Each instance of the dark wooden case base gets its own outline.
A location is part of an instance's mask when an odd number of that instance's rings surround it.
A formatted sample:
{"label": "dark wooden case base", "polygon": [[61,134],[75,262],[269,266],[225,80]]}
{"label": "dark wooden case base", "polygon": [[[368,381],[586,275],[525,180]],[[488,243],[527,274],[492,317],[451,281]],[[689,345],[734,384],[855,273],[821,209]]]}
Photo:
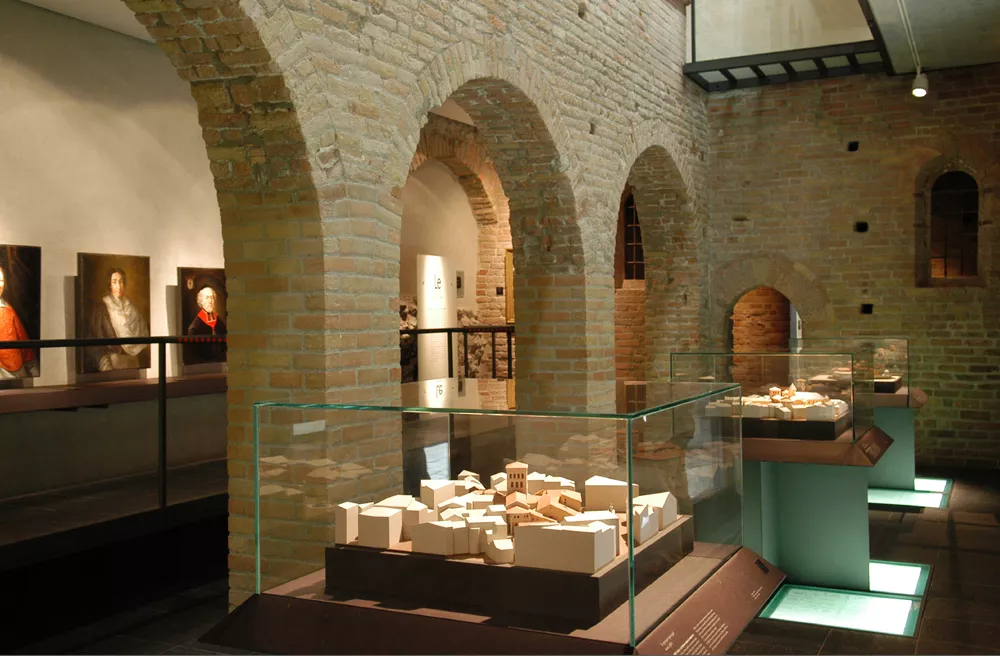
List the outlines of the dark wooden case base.
{"label": "dark wooden case base", "polygon": [[[347,592],[373,598],[387,597],[407,599],[423,604],[475,608],[492,613],[512,612],[543,615],[591,623],[598,622],[627,600],[629,592],[627,551],[606,567],[593,575],[515,566],[486,564],[480,561],[455,559],[437,555],[376,549],[351,545],[335,545],[326,549],[326,593],[333,596]],[[691,516],[681,516],[676,522],[634,551],[636,593],[652,582],[693,550],[694,528]]]}
{"label": "dark wooden case base", "polygon": [[[832,441],[841,437],[852,425],[852,416],[848,413],[835,421],[782,420],[772,419],[742,418],[742,438],[772,438],[806,440]],[[702,417],[701,421],[718,423],[710,427],[714,434],[731,434],[733,424],[738,419],[725,417]]]}
{"label": "dark wooden case base", "polygon": [[896,376],[888,379],[875,379],[874,384],[874,392],[877,394],[895,394],[902,386],[902,376]]}

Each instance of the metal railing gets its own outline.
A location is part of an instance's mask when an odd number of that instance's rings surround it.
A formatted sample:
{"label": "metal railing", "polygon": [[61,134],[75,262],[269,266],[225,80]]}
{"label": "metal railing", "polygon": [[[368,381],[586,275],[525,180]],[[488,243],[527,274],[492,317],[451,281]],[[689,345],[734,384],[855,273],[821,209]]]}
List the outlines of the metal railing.
{"label": "metal railing", "polygon": [[157,396],[158,411],[157,434],[157,492],[158,506],[162,509],[167,507],[167,388],[166,363],[167,345],[174,344],[179,345],[213,343],[226,343],[226,337],[151,336],[131,338],[79,338],[8,341],[0,342],[0,350],[60,348],[80,348],[110,346],[141,345],[157,346],[158,377]]}
{"label": "metal railing", "polygon": [[491,346],[491,378],[497,378],[497,335],[501,333],[505,334],[506,343],[507,379],[514,378],[513,349],[513,337],[515,333],[515,326],[511,324],[505,325],[489,325],[446,328],[420,329],[400,329],[400,337],[433,334],[446,334],[447,338],[448,368],[448,377],[453,378],[455,373],[454,360],[454,345],[455,335],[461,335],[463,342],[463,366],[464,376],[468,379],[470,372],[468,343],[470,334],[490,334]]}

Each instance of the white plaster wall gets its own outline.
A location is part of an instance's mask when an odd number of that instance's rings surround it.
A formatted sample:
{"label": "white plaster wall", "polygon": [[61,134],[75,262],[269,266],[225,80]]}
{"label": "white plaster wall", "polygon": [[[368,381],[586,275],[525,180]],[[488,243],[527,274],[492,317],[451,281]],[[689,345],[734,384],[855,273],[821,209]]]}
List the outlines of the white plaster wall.
{"label": "white plaster wall", "polygon": [[[0,0],[0,243],[42,246],[42,339],[75,336],[73,284],[78,251],[149,256],[151,268],[151,334],[176,334],[176,269],[180,266],[223,267],[221,228],[218,206],[194,103],[187,84],[178,78],[167,57],[153,45],[13,0]],[[59,384],[67,381],[68,365],[65,351],[45,351],[41,378],[35,384]],[[148,375],[156,375],[155,357]],[[174,375],[172,357],[167,374]]]}
{"label": "white plaster wall", "polygon": [[464,190],[446,165],[430,159],[410,175],[403,189],[403,206],[400,273],[400,292],[403,297],[414,297],[418,296],[417,273],[417,254],[434,255],[444,258],[453,270],[464,272],[464,298],[457,299],[457,309],[476,310],[476,275],[478,268],[478,239],[476,222]]}
{"label": "white plaster wall", "polygon": [[868,40],[872,37],[859,4],[854,0],[699,0],[694,4],[695,18],[695,60],[700,61]]}

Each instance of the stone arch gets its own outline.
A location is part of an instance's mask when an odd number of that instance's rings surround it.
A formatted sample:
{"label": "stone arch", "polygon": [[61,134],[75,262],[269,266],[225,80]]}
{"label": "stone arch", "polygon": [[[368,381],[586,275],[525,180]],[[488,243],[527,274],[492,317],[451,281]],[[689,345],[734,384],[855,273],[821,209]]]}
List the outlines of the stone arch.
{"label": "stone arch", "polygon": [[623,151],[624,162],[631,162],[630,168],[615,177],[622,187],[631,187],[642,232],[646,273],[646,319],[647,377],[665,377],[669,375],[669,355],[671,351],[690,349],[698,343],[700,328],[701,287],[699,258],[701,221],[695,209],[697,196],[691,182],[692,174],[689,159],[681,156],[672,130],[662,121],[649,121],[640,125]]}
{"label": "stone arch", "polygon": [[811,333],[822,333],[833,328],[835,321],[834,309],[823,284],[807,266],[778,255],[733,260],[714,270],[710,281],[711,297],[710,302],[709,323],[704,333],[709,343],[704,346],[719,349],[725,348],[728,317],[732,315],[734,306],[747,292],[758,287],[770,287],[785,296],[795,307],[802,319],[804,328]]}
{"label": "stone arch", "polygon": [[[123,0],[175,66],[180,77],[190,83],[215,183],[220,210],[228,292],[228,451],[230,526],[230,601],[237,604],[253,592],[253,402],[263,400],[325,400],[325,393],[338,374],[328,371],[324,332],[341,318],[326,311],[323,224],[312,160],[297,102],[273,53],[283,51],[278,31],[267,26],[282,21],[284,8],[265,18],[254,3],[229,0]],[[303,529],[290,525],[270,528],[275,539],[296,539]],[[284,563],[273,563],[273,574],[281,577]]]}
{"label": "stone arch", "polygon": [[[515,266],[515,301],[518,324],[517,403],[519,408],[538,407],[568,409],[590,407],[595,402],[614,404],[613,355],[611,348],[590,349],[587,327],[586,266],[573,182],[582,174],[572,158],[569,136],[560,119],[554,95],[542,71],[507,41],[491,40],[481,47],[466,43],[449,47],[423,68],[413,89],[403,133],[396,146],[397,154],[386,173],[386,180],[397,190],[407,172],[429,109],[451,98],[471,117],[488,149],[508,201]],[[399,152],[404,145],[413,149],[409,153]]]}

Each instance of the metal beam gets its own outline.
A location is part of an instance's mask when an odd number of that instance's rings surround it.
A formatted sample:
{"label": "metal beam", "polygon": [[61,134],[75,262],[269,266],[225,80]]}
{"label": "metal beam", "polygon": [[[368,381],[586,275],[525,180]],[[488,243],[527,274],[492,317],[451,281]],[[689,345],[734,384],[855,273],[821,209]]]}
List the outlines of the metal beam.
{"label": "metal beam", "polygon": [[827,70],[827,66],[822,58],[817,58],[813,60],[813,61],[817,69],[825,74]]}
{"label": "metal beam", "polygon": [[833,57],[866,54],[880,51],[874,39],[866,41],[777,52],[694,62],[684,66],[685,74],[709,72],[716,72],[726,68],[730,70],[752,66],[777,65],[792,61],[811,60],[819,58],[827,59]]}
{"label": "metal beam", "polygon": [[790,62],[784,60],[781,64],[787,75],[789,80],[794,80],[798,78],[798,72],[792,67]]}
{"label": "metal beam", "polygon": [[896,73],[891,60],[882,34],[870,4],[870,0],[857,0],[860,6],[883,62],[887,73],[894,76]]}
{"label": "metal beam", "polygon": [[759,66],[755,65],[751,65],[750,68],[753,73],[757,76],[758,80],[762,81],[766,81],[768,77],[762,70]]}
{"label": "metal beam", "polygon": [[736,78],[731,73],[728,69],[721,69],[719,72],[723,75],[730,84],[732,88],[736,88],[738,82]]}
{"label": "metal beam", "polygon": [[[823,73],[818,70],[796,71],[796,77],[792,80],[786,73],[767,76],[764,81],[757,78],[745,78],[737,79],[736,89],[748,88],[792,82],[797,82],[849,76],[859,74],[883,72],[882,62],[875,63],[861,64],[861,70],[857,71],[848,66],[829,68]],[[724,82],[719,82],[710,82],[702,87],[709,92],[716,92],[733,90],[728,81]]]}
{"label": "metal beam", "polygon": [[857,56],[853,54],[849,54],[847,57],[850,67],[856,71],[860,71],[861,66]]}

